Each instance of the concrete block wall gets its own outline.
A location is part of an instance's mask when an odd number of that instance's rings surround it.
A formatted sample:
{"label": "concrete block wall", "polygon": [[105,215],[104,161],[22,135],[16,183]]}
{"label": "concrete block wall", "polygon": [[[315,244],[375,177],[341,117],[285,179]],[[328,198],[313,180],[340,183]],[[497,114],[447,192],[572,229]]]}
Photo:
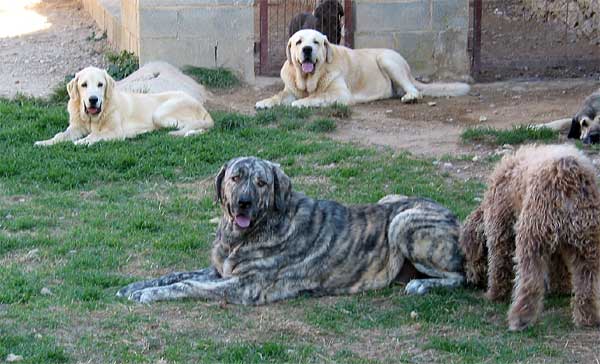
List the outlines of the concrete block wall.
{"label": "concrete block wall", "polygon": [[178,67],[188,65],[208,67],[226,67],[236,72],[241,79],[250,83],[254,82],[254,43],[253,0],[81,0],[82,5],[89,12],[101,29],[106,31],[110,43],[118,49],[132,52],[138,55],[141,64],[156,60],[166,61]]}
{"label": "concrete block wall", "polygon": [[[178,66],[191,65],[207,67],[224,67],[234,70],[245,82],[254,82],[254,43],[253,0],[136,0],[138,17],[138,53],[141,64],[154,60],[163,60]],[[135,33],[131,30],[131,35],[135,38]],[[131,0],[121,0],[126,3]]]}
{"label": "concrete block wall", "polygon": [[355,23],[354,44],[355,48],[389,48],[394,49],[401,53],[408,62],[416,75],[439,78],[468,78],[470,63],[467,49],[469,18],[468,0],[354,0],[354,19]]}

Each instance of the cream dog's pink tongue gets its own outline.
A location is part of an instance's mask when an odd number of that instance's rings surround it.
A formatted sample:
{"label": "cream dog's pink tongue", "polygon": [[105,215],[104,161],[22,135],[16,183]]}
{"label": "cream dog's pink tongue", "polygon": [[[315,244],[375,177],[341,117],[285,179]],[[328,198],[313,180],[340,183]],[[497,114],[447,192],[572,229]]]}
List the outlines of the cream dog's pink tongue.
{"label": "cream dog's pink tongue", "polygon": [[238,215],[235,217],[235,221],[238,226],[242,228],[246,228],[249,227],[251,221],[249,217],[242,215]]}
{"label": "cream dog's pink tongue", "polygon": [[314,68],[314,64],[310,62],[303,62],[302,65],[302,71],[305,73],[309,73],[313,72]]}

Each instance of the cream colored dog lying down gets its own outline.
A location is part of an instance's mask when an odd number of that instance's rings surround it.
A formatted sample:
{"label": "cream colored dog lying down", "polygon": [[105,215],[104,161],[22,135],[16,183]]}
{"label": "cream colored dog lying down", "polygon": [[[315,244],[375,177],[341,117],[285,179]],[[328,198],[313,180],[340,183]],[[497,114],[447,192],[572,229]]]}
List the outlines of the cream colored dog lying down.
{"label": "cream colored dog lying down", "polygon": [[425,84],[415,80],[405,59],[398,53],[389,49],[352,49],[330,44],[325,35],[313,30],[305,29],[297,32],[289,39],[287,47],[287,59],[280,73],[285,85],[284,90],[272,97],[256,103],[256,109],[269,108],[280,104],[301,107],[319,107],[336,103],[348,105],[389,98],[395,95],[395,89],[401,88],[405,91],[402,102],[410,102],[426,96],[460,96],[468,93],[470,89],[469,85],[462,83],[439,83]]}
{"label": "cream colored dog lying down", "polygon": [[69,125],[65,131],[57,134],[52,138],[34,143],[43,146],[52,145],[59,142],[72,141],[76,144],[90,145],[103,140],[120,140],[134,137],[140,134],[162,128],[178,128],[169,134],[180,136],[188,136],[200,133],[212,127],[214,123],[210,115],[198,101],[183,91],[176,91],[157,93],[131,93],[119,91],[115,87],[115,82],[106,71],[93,67],[87,67],[76,74],[74,79],[68,83],[67,88],[70,99],[68,103]]}

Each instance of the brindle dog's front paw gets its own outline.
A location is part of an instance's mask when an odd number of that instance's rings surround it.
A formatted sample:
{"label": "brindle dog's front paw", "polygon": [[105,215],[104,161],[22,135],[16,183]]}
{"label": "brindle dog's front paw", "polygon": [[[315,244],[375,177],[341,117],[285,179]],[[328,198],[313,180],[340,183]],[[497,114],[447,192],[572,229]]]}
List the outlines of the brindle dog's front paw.
{"label": "brindle dog's front paw", "polygon": [[147,287],[148,285],[146,281],[138,281],[140,282],[135,282],[128,285],[120,289],[116,294],[117,297],[129,297],[133,292],[141,290]]}
{"label": "brindle dog's front paw", "polygon": [[425,294],[429,291],[430,287],[429,286],[425,280],[414,279],[409,282],[405,288],[405,293],[409,295],[421,295]]}
{"label": "brindle dog's front paw", "polygon": [[133,291],[128,297],[128,300],[135,302],[142,303],[144,303],[143,299],[143,294],[144,290]]}

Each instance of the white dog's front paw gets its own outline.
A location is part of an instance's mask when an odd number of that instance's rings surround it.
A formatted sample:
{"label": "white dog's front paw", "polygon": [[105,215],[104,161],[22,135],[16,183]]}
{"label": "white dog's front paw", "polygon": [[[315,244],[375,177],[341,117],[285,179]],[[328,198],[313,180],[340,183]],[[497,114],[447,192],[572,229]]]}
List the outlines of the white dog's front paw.
{"label": "white dog's front paw", "polygon": [[100,140],[99,138],[94,138],[89,136],[75,141],[73,143],[76,145],[83,145],[90,146]]}
{"label": "white dog's front paw", "polygon": [[313,99],[298,99],[300,100],[296,100],[291,103],[291,106],[296,107],[302,108],[303,107],[317,107],[324,106],[324,103],[319,100]]}
{"label": "white dog's front paw", "polygon": [[401,99],[402,102],[405,103],[415,102],[417,100],[422,99],[422,97],[423,97],[421,93],[417,91],[418,92],[407,92]]}
{"label": "white dog's front paw", "polygon": [[50,146],[54,144],[53,140],[51,139],[47,140],[39,141],[36,141],[34,144],[34,146]]}
{"label": "white dog's front paw", "polygon": [[429,291],[429,287],[426,281],[417,279],[413,279],[415,280],[411,280],[406,286],[405,289],[405,293],[408,295],[421,295],[425,294]]}
{"label": "white dog's front paw", "polygon": [[273,98],[270,98],[266,99],[259,101],[255,104],[255,108],[258,109],[266,109],[271,108],[275,106],[275,104],[272,99]]}

